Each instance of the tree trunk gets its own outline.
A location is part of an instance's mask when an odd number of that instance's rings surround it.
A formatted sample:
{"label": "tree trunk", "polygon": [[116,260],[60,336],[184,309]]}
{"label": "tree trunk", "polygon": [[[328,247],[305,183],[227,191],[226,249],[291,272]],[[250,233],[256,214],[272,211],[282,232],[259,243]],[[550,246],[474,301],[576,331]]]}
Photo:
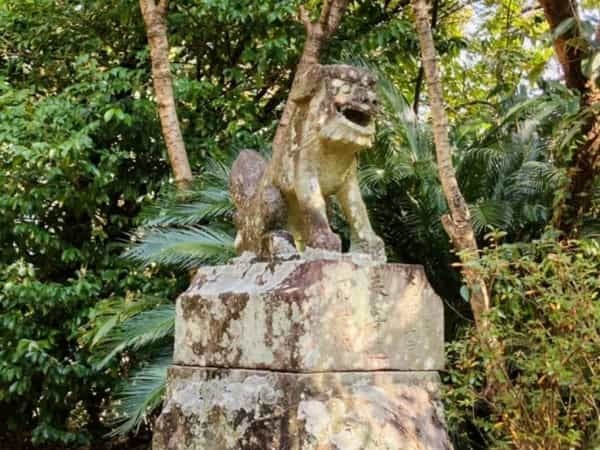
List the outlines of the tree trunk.
{"label": "tree trunk", "polygon": [[463,264],[462,271],[465,281],[470,291],[470,302],[474,318],[478,329],[486,328],[485,321],[482,316],[489,308],[489,296],[487,288],[482,278],[473,270],[469,267],[469,263],[478,257],[478,248],[467,205],[459,188],[454,170],[448,133],[448,120],[437,65],[437,55],[434,45],[431,27],[429,20],[429,9],[426,0],[412,0],[413,7],[422,56],[422,64],[430,101],[439,177],[451,213],[442,217],[442,223],[454,246]]}
{"label": "tree trunk", "polygon": [[[600,118],[597,114],[590,116],[584,125],[582,131],[585,137],[584,141],[575,151],[571,160],[568,164],[568,184],[566,188],[566,196],[557,207],[554,217],[554,224],[566,236],[574,236],[578,234],[579,223],[585,214],[591,209],[591,191],[593,187],[595,178],[600,175]],[[554,47],[557,58],[563,70],[566,86],[577,91],[582,95],[582,107],[590,107],[600,101],[597,89],[593,89],[592,82],[588,80],[583,73],[582,66],[583,59],[587,56],[580,46],[574,45],[574,41],[582,39],[578,24],[578,12],[575,0],[539,0],[551,29],[554,34],[557,28],[567,20],[574,20],[575,24],[569,28],[566,32],[554,37]]]}
{"label": "tree trunk", "polygon": [[[554,39],[554,46],[557,58],[563,70],[567,87],[577,90],[582,93],[586,91],[586,84],[587,80],[582,71],[581,62],[585,55],[579,48],[570,44],[570,41],[579,36],[578,27],[576,24]],[[566,20],[571,19],[577,19],[577,8],[575,0],[539,0],[551,29],[553,33],[558,26]]]}
{"label": "tree trunk", "polygon": [[307,71],[315,64],[319,64],[320,54],[324,45],[331,36],[338,28],[344,13],[350,0],[324,0],[319,20],[317,21],[311,21],[307,11],[302,6],[300,9],[300,19],[304,26],[306,31],[306,39],[302,54],[296,70],[294,78],[273,142],[273,155],[274,157],[285,152],[279,151],[288,145],[288,126],[296,106],[292,99],[299,83],[299,82]]}
{"label": "tree trunk", "polygon": [[[419,113],[419,106],[423,80],[424,74],[424,69],[422,64],[420,65],[415,85],[415,92],[413,102],[413,111],[417,117]],[[435,29],[437,25],[437,20],[439,9],[439,0],[433,0],[433,4],[431,14],[431,26],[432,34]]]}
{"label": "tree trunk", "polygon": [[167,36],[167,16],[168,0],[140,0],[140,6],[146,29],[151,56],[153,82],[162,130],[170,162],[178,189],[184,191],[190,187],[192,180],[192,174],[179,124],[173,90],[169,59],[169,48]]}

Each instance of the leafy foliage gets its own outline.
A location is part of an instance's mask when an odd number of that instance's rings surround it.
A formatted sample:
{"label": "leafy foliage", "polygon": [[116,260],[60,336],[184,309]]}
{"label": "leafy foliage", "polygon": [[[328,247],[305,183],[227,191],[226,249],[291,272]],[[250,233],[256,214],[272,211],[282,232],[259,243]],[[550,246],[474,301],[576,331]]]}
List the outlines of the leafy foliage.
{"label": "leafy foliage", "polygon": [[[252,148],[266,153],[303,43],[303,30],[294,18],[300,1],[182,0],[170,3],[169,24],[170,55],[182,128],[198,185],[183,196],[173,192],[153,97],[146,37],[136,0],[25,0],[0,0],[0,407],[0,440],[8,429],[44,448],[54,442],[76,447],[87,444],[115,425],[117,434],[143,428],[159,400],[172,327],[172,300],[188,281],[187,267],[224,261],[231,255],[233,210],[227,187],[228,168],[240,148]],[[579,97],[541,79],[551,51],[543,15],[524,12],[526,0],[462,2],[440,0],[435,40],[444,66],[444,84],[450,112],[456,165],[482,243],[491,227],[505,231],[507,242],[525,241],[538,237],[551,216],[554,198],[563,182],[561,170],[580,137],[580,128],[590,111],[581,110]],[[447,210],[437,180],[434,153],[424,107],[415,115],[410,105],[418,95],[419,54],[409,9],[402,0],[354,0],[338,32],[324,50],[323,62],[353,62],[359,56],[381,68],[385,109],[380,123],[377,150],[364,155],[361,177],[374,224],[385,239],[392,260],[424,264],[438,292],[459,314],[465,304],[459,297],[460,282],[449,268],[454,259],[438,218]],[[596,43],[592,43],[588,69],[597,64]],[[465,321],[460,315],[452,320],[449,335]],[[589,222],[585,229],[597,235],[597,223]],[[309,1],[309,10],[318,11],[320,1]],[[339,231],[345,232],[343,221],[335,221]],[[120,258],[125,245],[129,260]]]}
{"label": "leafy foliage", "polygon": [[157,263],[164,265],[174,265],[186,269],[197,267],[203,262],[224,262],[233,255],[233,239],[229,234],[208,228],[186,228],[188,229],[154,230],[148,231],[143,237],[141,242],[125,254],[126,257],[150,264]]}
{"label": "leafy foliage", "polygon": [[[120,376],[114,362],[101,371],[95,369],[92,356],[79,336],[96,316],[97,301],[136,303],[146,295],[169,299],[182,287],[170,273],[153,270],[140,271],[123,263],[113,242],[135,225],[135,215],[164,183],[165,165],[153,103],[147,94],[148,78],[144,67],[138,67],[138,52],[145,48],[141,25],[127,28],[136,18],[124,13],[128,2],[87,2],[82,12],[73,3],[58,9],[55,1],[25,2],[0,2],[0,275],[0,402],[2,406],[0,438],[8,431],[39,446],[51,441],[69,446],[86,445],[103,430],[99,422],[100,408]],[[110,46],[103,44],[105,25],[115,37]]]}
{"label": "leafy foliage", "polygon": [[[146,290],[167,296],[175,289],[176,283],[160,278],[153,280],[148,274],[137,274],[129,268],[115,268],[105,269],[97,273],[81,270],[73,278],[61,283],[41,280],[39,271],[22,259],[2,268],[0,275],[0,343],[0,401],[4,404],[7,415],[3,417],[7,428],[17,430],[21,427],[31,427],[33,442],[55,441],[71,444],[85,444],[92,436],[86,429],[91,419],[89,412],[93,405],[100,404],[105,397],[105,390],[118,379],[114,368],[100,373],[95,368],[93,355],[83,349],[78,338],[81,327],[93,313],[93,308],[96,298],[126,291],[133,302]],[[123,298],[112,297],[111,301],[123,302]],[[38,411],[36,415],[29,415],[32,410]]]}
{"label": "leafy foliage", "polygon": [[153,308],[139,312],[126,320],[122,321],[108,332],[94,334],[94,340],[97,345],[95,349],[102,358],[95,366],[101,369],[105,367],[110,361],[116,355],[124,351],[125,349],[134,351],[164,338],[171,337],[174,330],[174,304],[170,304],[158,305]]}
{"label": "leafy foliage", "polygon": [[133,236],[134,242],[123,256],[144,265],[153,264],[161,264],[182,269],[191,269],[207,263],[225,262],[234,255],[233,242],[234,232],[232,222],[234,208],[229,192],[229,168],[232,162],[230,157],[222,161],[217,159],[208,164],[207,168],[200,178],[198,186],[185,193],[166,195],[158,202],[142,213],[143,226]]}
{"label": "leafy foliage", "polygon": [[[574,241],[560,245],[550,236],[528,244],[507,244],[486,250],[478,269],[485,275],[492,287],[496,303],[490,314],[491,334],[502,346],[502,355],[485,349],[478,338],[469,332],[463,339],[449,345],[449,367],[446,403],[449,421],[460,442],[460,449],[473,448],[474,436],[481,435],[489,449],[508,449],[541,448],[551,450],[578,448],[597,448],[597,431],[600,391],[598,350],[600,342],[597,325],[600,319],[600,278],[600,246],[598,240]],[[508,372],[490,374],[504,387],[490,394],[486,389],[485,368],[497,361],[501,357]]]}
{"label": "leafy foliage", "polygon": [[[439,218],[448,211],[438,178],[431,132],[415,114],[406,100],[391,81],[382,75],[380,79],[380,95],[383,101],[383,112],[379,125],[376,151],[365,154],[361,163],[361,180],[375,227],[384,238],[389,256],[392,260],[423,264],[434,287],[457,312],[468,313],[459,295],[460,286],[456,273],[448,269],[455,260]],[[551,161],[552,142],[540,132],[539,108],[548,107],[548,97],[535,98],[537,108],[532,108],[530,99],[518,98],[506,103],[504,116],[496,123],[469,123],[452,128],[451,135],[458,180],[462,191],[470,207],[474,226],[480,242],[485,244],[484,235],[494,228],[506,232],[508,240],[524,240],[539,236],[550,219],[556,189],[560,186],[563,174]]]}
{"label": "leafy foliage", "polygon": [[114,428],[108,436],[123,435],[133,430],[137,432],[150,414],[160,406],[163,399],[167,369],[172,360],[172,356],[168,355],[138,369],[128,379],[117,386],[118,400],[113,403],[114,415],[107,418],[106,424]]}

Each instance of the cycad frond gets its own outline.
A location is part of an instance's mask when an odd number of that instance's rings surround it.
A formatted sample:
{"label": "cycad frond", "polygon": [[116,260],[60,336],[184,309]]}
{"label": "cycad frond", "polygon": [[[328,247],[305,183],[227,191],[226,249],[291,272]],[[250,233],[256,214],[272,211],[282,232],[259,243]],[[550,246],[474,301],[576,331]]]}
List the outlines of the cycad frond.
{"label": "cycad frond", "polygon": [[176,266],[183,269],[190,269],[208,263],[218,263],[225,262],[234,255],[233,238],[230,234],[219,229],[206,227],[164,229],[156,228],[145,232],[140,238],[139,242],[135,244],[125,252],[124,257],[146,265],[154,263],[165,265]]}
{"label": "cycad frond", "polygon": [[102,338],[98,340],[95,347],[98,356],[102,358],[95,366],[99,369],[105,367],[114,357],[126,349],[136,350],[156,342],[172,335],[174,328],[175,312],[175,308],[174,304],[164,304],[140,313],[112,327]]}
{"label": "cycad frond", "polygon": [[471,220],[476,233],[479,234],[491,229],[510,230],[513,224],[513,218],[514,212],[510,203],[506,201],[488,200],[484,200],[470,206]]}
{"label": "cycad frond", "polygon": [[550,194],[562,184],[564,177],[564,172],[551,164],[546,162],[534,161],[529,161],[524,163],[521,167],[510,176],[508,180],[506,192],[508,196],[521,199],[538,198],[543,198]]}
{"label": "cycad frond", "polygon": [[380,78],[379,85],[379,89],[382,98],[387,124],[399,142],[404,142],[408,151],[411,153],[414,160],[422,159],[429,156],[430,151],[425,130],[419,122],[417,117],[408,102],[390,80],[385,78]]}
{"label": "cycad frond", "polygon": [[161,209],[154,217],[148,218],[145,222],[145,226],[149,227],[162,226],[160,227],[173,226],[188,226],[200,224],[204,222],[219,220],[226,220],[232,216],[234,208],[228,189],[225,190],[215,187],[203,189],[198,196],[197,200],[186,203],[170,205]]}
{"label": "cycad frond", "polygon": [[205,170],[194,183],[192,187],[184,192],[178,191],[172,186],[167,187],[155,201],[149,206],[145,207],[139,216],[144,227],[162,227],[199,225],[214,221],[230,222],[233,210],[233,206],[229,192],[229,174],[232,161],[226,159],[211,159],[206,162]]}
{"label": "cycad frond", "polygon": [[94,310],[94,320],[91,322],[92,326],[81,336],[80,341],[92,347],[96,345],[101,341],[121,323],[133,316],[157,306],[165,301],[161,298],[148,295],[144,295],[132,301],[128,301],[120,297],[103,300],[97,303]]}
{"label": "cycad frond", "polygon": [[374,164],[362,164],[359,171],[359,182],[364,192],[364,194],[368,196],[373,194],[382,184],[385,184],[385,173],[384,169],[379,167]]}
{"label": "cycad frond", "polygon": [[106,424],[115,428],[106,436],[111,437],[125,434],[133,430],[137,431],[148,416],[160,406],[165,390],[167,369],[171,363],[172,357],[163,355],[133,373],[131,377],[121,383],[114,392],[111,405],[113,409],[112,414],[106,419]]}
{"label": "cycad frond", "polygon": [[368,194],[375,191],[391,184],[401,184],[405,179],[416,175],[415,171],[416,165],[406,160],[403,154],[390,154],[388,158],[384,161],[369,161],[361,164],[359,171],[359,179],[362,187],[366,189]]}
{"label": "cycad frond", "polygon": [[519,214],[523,222],[528,222],[531,224],[545,224],[549,219],[551,215],[551,208],[547,205],[536,203],[538,204],[524,203],[521,206]]}
{"label": "cycad frond", "polygon": [[223,190],[228,190],[230,170],[234,160],[233,155],[228,154],[226,159],[209,159],[206,163],[206,168],[202,175],[202,178],[207,188],[217,188]]}

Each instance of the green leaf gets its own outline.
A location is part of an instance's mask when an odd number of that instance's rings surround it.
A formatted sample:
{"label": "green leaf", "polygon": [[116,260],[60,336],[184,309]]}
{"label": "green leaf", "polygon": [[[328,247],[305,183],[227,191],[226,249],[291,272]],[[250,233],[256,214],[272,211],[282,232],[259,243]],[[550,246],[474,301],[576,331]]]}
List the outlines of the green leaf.
{"label": "green leaf", "polygon": [[233,245],[234,241],[231,235],[221,230],[208,227],[195,227],[197,228],[174,229],[150,229],[141,236],[140,241],[124,253],[125,258],[134,260],[145,265],[153,263],[176,266],[185,269],[191,269],[207,263],[219,263],[226,262],[235,254]]}
{"label": "green leaf", "polygon": [[570,31],[577,25],[577,20],[573,17],[569,17],[561,22],[553,31],[552,34],[553,39],[557,39]]}
{"label": "green leaf", "polygon": [[131,377],[120,384],[112,396],[113,415],[108,417],[106,422],[110,426],[116,427],[106,437],[112,437],[126,434],[132,431],[137,431],[146,419],[150,415],[159,407],[162,401],[166,386],[167,369],[172,361],[171,355],[160,357],[134,372]]}
{"label": "green leaf", "polygon": [[467,286],[466,285],[462,285],[460,289],[460,293],[461,297],[465,302],[469,302],[470,298],[470,292]]}
{"label": "green leaf", "polygon": [[591,79],[600,77],[600,50],[591,55],[586,62],[584,67],[584,71],[586,76]]}
{"label": "green leaf", "polygon": [[108,109],[104,114],[103,118],[105,122],[109,122],[113,117],[115,113],[115,110],[111,108],[112,109]]}
{"label": "green leaf", "polygon": [[174,329],[175,313],[175,306],[172,304],[164,304],[150,310],[142,312],[120,323],[117,327],[113,327],[107,332],[97,341],[95,349],[95,356],[97,359],[102,358],[95,366],[97,370],[104,368],[114,357],[126,349],[136,350],[156,342],[166,337],[171,337]]}

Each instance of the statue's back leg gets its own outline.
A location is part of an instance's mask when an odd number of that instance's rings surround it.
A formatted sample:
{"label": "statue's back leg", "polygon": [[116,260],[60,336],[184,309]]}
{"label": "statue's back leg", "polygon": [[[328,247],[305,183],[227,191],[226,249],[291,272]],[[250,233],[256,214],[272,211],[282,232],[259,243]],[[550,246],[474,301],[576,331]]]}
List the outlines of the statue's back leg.
{"label": "statue's back leg", "polygon": [[236,209],[235,221],[238,232],[236,239],[236,251],[240,253],[247,251],[254,252],[257,256],[269,258],[275,256],[274,253],[290,253],[294,249],[292,236],[286,231],[287,219],[287,207],[281,192],[271,181],[267,169],[267,161],[257,152],[250,150],[243,150],[234,163],[231,171],[230,180],[232,196]]}
{"label": "statue's back leg", "polygon": [[258,254],[260,250],[260,240],[256,238],[264,233],[264,225],[254,206],[267,165],[266,159],[256,151],[250,150],[242,150],[233,164],[230,174],[230,191],[236,210],[234,221],[238,232],[235,241],[235,247],[238,254],[248,251]]}

